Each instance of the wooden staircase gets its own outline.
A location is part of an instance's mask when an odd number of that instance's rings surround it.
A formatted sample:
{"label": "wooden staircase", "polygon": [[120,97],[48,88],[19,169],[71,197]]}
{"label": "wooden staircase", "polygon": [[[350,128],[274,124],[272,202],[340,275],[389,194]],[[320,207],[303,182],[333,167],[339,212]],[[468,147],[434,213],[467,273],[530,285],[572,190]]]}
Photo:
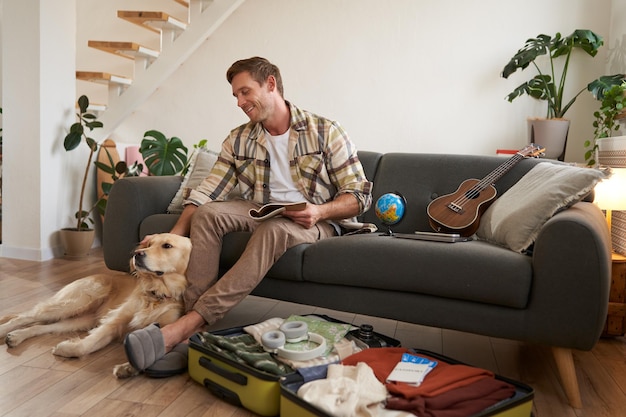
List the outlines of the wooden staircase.
{"label": "wooden staircase", "polygon": [[187,22],[182,21],[166,13],[159,11],[117,11],[117,17],[133,24],[138,25],[160,36],[160,49],[156,50],[131,41],[111,41],[89,40],[88,46],[124,59],[134,60],[133,73],[131,77],[113,74],[106,71],[76,71],[76,79],[108,85],[108,102],[101,107],[99,119],[104,124],[104,128],[93,132],[94,138],[99,141],[107,137],[171,75],[245,0],[173,0],[187,9]]}

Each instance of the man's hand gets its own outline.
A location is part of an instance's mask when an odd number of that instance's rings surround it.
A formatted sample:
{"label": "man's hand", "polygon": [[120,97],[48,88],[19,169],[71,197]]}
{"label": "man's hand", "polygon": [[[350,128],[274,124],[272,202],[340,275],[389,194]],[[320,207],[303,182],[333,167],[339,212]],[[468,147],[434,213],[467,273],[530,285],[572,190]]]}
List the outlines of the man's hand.
{"label": "man's hand", "polygon": [[148,244],[151,239],[154,235],[150,234],[148,235],[146,235],[139,244],[139,245],[140,248],[144,248],[148,247]]}
{"label": "man's hand", "polygon": [[281,215],[289,218],[307,229],[312,227],[320,221],[329,220],[337,220],[349,218],[359,214],[359,205],[357,200],[352,194],[341,194],[332,201],[320,205],[316,205],[311,203],[307,203],[306,208],[300,211],[283,211]]}
{"label": "man's hand", "polygon": [[307,229],[311,228],[317,223],[322,220],[323,220],[321,206],[309,203],[307,203],[304,210],[284,211],[281,214],[282,216],[290,218],[291,220]]}

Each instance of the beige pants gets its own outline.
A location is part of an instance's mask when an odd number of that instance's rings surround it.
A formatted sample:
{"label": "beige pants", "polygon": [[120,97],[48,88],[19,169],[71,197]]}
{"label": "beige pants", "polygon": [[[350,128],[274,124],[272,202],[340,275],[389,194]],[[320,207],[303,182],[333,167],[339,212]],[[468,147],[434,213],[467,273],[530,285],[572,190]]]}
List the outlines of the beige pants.
{"label": "beige pants", "polygon": [[[250,208],[258,208],[259,204],[242,200],[220,202],[211,202],[199,207],[192,218],[190,235],[193,245],[187,273],[189,286],[184,295],[186,310],[195,310],[211,325],[242,300],[255,288],[275,262],[290,248],[302,243],[310,243],[335,235],[335,230],[330,224],[323,222],[309,229],[303,227],[286,218],[279,216],[260,222],[249,217],[248,212]],[[229,271],[218,280],[219,262],[223,236],[233,231],[251,231],[252,235],[242,255]]]}

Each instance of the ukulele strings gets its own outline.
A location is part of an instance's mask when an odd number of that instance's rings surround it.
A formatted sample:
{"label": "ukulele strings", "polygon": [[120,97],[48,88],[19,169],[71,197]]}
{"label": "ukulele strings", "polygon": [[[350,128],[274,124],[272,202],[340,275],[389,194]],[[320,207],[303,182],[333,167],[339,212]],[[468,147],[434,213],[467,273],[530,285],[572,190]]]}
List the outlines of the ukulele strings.
{"label": "ukulele strings", "polygon": [[461,207],[471,199],[476,198],[480,193],[482,191],[495,182],[501,177],[524,157],[522,154],[518,153],[497,168],[466,192],[450,204]]}

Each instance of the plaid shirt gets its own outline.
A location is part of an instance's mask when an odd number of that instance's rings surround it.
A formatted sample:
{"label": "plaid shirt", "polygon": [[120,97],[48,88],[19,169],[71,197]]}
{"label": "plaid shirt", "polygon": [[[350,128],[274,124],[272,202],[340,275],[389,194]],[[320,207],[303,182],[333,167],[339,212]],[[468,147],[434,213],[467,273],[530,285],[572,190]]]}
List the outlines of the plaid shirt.
{"label": "plaid shirt", "polygon": [[[358,158],[356,148],[339,124],[298,108],[287,101],[291,116],[291,128],[288,147],[291,156],[290,171],[292,179],[309,202],[316,204],[326,203],[339,194],[350,193],[358,200],[361,214],[371,206],[372,183],[366,179],[362,166]],[[238,183],[243,198],[263,204],[270,202],[269,178],[270,174],[270,166],[269,155],[265,146],[267,140],[261,123],[247,123],[233,130],[223,143],[221,152],[208,177],[189,195],[184,204],[193,204],[199,206],[209,201],[223,200]]]}

